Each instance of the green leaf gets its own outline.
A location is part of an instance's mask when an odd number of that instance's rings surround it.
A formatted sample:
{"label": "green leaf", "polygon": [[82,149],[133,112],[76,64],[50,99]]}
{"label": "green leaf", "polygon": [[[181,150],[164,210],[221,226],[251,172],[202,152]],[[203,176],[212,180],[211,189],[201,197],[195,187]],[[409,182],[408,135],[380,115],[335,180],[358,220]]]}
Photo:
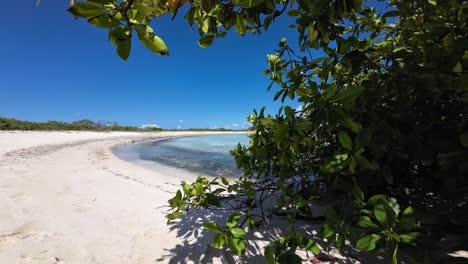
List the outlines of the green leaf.
{"label": "green leaf", "polygon": [[453,67],[452,71],[456,73],[461,73],[463,70],[462,64],[460,62],[456,62],[458,63]]}
{"label": "green leaf", "polygon": [[130,54],[131,48],[131,40],[129,37],[129,39],[121,41],[118,42],[117,51],[118,55],[125,61],[127,60]]}
{"label": "green leaf", "polygon": [[368,199],[367,204],[370,206],[374,206],[381,203],[388,203],[388,199],[386,195],[380,194],[378,194],[373,196]]}
{"label": "green leaf", "polygon": [[94,25],[98,27],[105,28],[109,28],[116,27],[120,25],[120,23],[116,22],[112,22],[112,21],[107,14],[105,15],[98,16],[88,20],[89,23]]}
{"label": "green leaf", "polygon": [[235,30],[238,34],[242,36],[245,35],[245,34],[247,30],[246,24],[244,18],[241,14],[237,13],[236,14],[236,21],[234,25]]}
{"label": "green leaf", "polygon": [[320,169],[325,172],[335,173],[343,169],[348,163],[349,162],[348,158],[348,154],[344,153],[346,154],[338,154],[329,159],[324,163],[320,165]]}
{"label": "green leaf", "polygon": [[320,232],[319,232],[322,238],[328,238],[332,237],[336,233],[335,231],[330,224],[326,224],[321,227]]}
{"label": "green leaf", "polygon": [[352,150],[353,148],[353,143],[351,137],[345,132],[342,131],[338,133],[338,137],[340,142],[343,147],[349,150]]}
{"label": "green leaf", "polygon": [[222,234],[223,232],[223,231],[219,225],[215,223],[205,223],[201,225],[203,226],[203,227],[214,232]]}
{"label": "green leaf", "polygon": [[361,216],[358,221],[358,225],[364,228],[371,229],[375,229],[379,228],[379,226],[372,222],[372,220],[367,216]]}
{"label": "green leaf", "polygon": [[92,17],[96,16],[103,15],[107,12],[105,12],[106,9],[102,6],[100,4],[89,2],[78,2],[68,9],[68,12],[75,16],[80,17]]}
{"label": "green leaf", "polygon": [[321,251],[319,247],[316,243],[316,242],[310,239],[303,237],[302,238],[302,245],[306,250],[310,251],[314,254],[316,255],[320,253]]}
{"label": "green leaf", "polygon": [[173,208],[178,207],[179,203],[180,203],[182,196],[181,191],[179,190],[176,192],[176,196],[169,200],[168,201],[169,205]]}
{"label": "green leaf", "polygon": [[404,217],[400,219],[398,223],[398,229],[402,232],[410,232],[420,228],[420,226],[416,221],[414,218]]}
{"label": "green leaf", "polygon": [[337,238],[336,243],[335,243],[337,247],[339,250],[343,250],[345,246],[345,236],[343,234],[339,234]]}
{"label": "green leaf", "polygon": [[211,245],[214,247],[220,249],[223,247],[226,242],[226,235],[217,233],[214,237],[211,243]]}
{"label": "green leaf", "polygon": [[238,222],[241,217],[242,216],[238,213],[235,213],[230,215],[228,220],[226,224],[226,227],[229,228],[233,228]]}
{"label": "green leaf", "polygon": [[276,249],[278,245],[279,242],[277,241],[273,241],[265,247],[264,256],[265,254],[265,260],[266,264],[277,264],[276,257],[275,258],[276,253]]}
{"label": "green leaf", "polygon": [[151,32],[142,32],[141,30],[137,30],[138,34],[137,35],[140,40],[148,49],[157,54],[165,56],[169,55],[169,52],[167,47],[163,40],[150,31]]}
{"label": "green leaf", "polygon": [[224,185],[229,185],[229,180],[225,177],[221,177],[221,180]]}
{"label": "green leaf", "polygon": [[350,86],[342,90],[336,94],[333,100],[334,102],[346,104],[355,102],[356,100],[361,94],[364,90],[364,87],[360,86]]}
{"label": "green leaf", "polygon": [[360,186],[355,185],[353,188],[352,193],[354,201],[356,207],[361,208],[363,207],[364,203],[364,194],[360,188],[358,187]]}
{"label": "green leaf", "polygon": [[212,193],[205,193],[205,199],[208,204],[212,206],[219,207],[221,207],[221,203],[217,196]]}
{"label": "green leaf", "polygon": [[245,254],[245,245],[243,239],[228,237],[228,246],[231,251],[235,254],[237,255],[241,255]]}
{"label": "green leaf", "polygon": [[390,228],[394,226],[396,220],[396,216],[395,211],[387,204],[383,203],[381,204],[377,204],[374,208],[374,214],[377,220],[384,226],[388,228]]}
{"label": "green leaf", "polygon": [[170,220],[174,220],[178,218],[182,215],[183,215],[183,212],[175,212],[170,214],[169,214],[165,216],[166,218],[166,219]]}
{"label": "green leaf", "polygon": [[375,249],[376,248],[376,244],[381,238],[381,236],[376,234],[371,234],[361,237],[356,243],[356,247],[358,250],[365,251],[371,251]]}
{"label": "green leaf", "polygon": [[210,46],[213,42],[215,38],[214,36],[210,35],[206,35],[202,37],[198,42],[199,46],[203,48],[206,48]]}
{"label": "green leaf", "polygon": [[233,0],[234,5],[241,6],[239,7],[245,8],[247,9],[252,8],[264,2],[266,0]]}
{"label": "green leaf", "polygon": [[400,239],[405,243],[411,244],[417,239],[420,234],[419,232],[410,232],[412,233],[408,233],[399,235]]}
{"label": "green leaf", "polygon": [[229,231],[232,235],[233,237],[237,238],[241,238],[245,236],[245,231],[239,228],[233,228],[229,229]]}
{"label": "green leaf", "polygon": [[192,185],[185,183],[187,182],[182,181],[182,183],[181,184],[185,195],[189,196],[190,197],[194,196],[195,194],[195,190]]}
{"label": "green leaf", "polygon": [[411,207],[407,207],[402,213],[403,216],[407,216],[412,214],[413,212],[413,208]]}

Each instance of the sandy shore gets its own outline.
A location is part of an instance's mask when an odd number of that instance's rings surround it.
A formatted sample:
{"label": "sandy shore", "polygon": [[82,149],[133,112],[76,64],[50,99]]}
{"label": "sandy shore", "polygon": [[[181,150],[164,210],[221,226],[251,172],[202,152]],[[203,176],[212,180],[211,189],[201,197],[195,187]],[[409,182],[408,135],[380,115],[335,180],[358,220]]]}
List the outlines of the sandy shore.
{"label": "sandy shore", "polygon": [[196,176],[161,167],[161,170],[148,169],[119,159],[112,152],[112,147],[135,140],[201,134],[182,132],[140,133],[112,132],[107,133],[89,132],[0,132],[0,263],[174,263],[187,263],[190,259],[190,255],[203,255],[204,248],[194,248],[200,253],[186,252],[195,249],[190,245],[192,237],[183,237],[167,225],[164,216],[166,202],[178,188],[181,179],[191,179]]}

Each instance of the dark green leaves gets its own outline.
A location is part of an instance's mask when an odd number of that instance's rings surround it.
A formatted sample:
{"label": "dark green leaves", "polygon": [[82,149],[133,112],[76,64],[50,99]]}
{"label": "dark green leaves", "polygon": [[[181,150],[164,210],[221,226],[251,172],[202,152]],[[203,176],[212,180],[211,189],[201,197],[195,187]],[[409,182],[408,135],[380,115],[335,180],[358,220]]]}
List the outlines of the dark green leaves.
{"label": "dark green leaves", "polygon": [[234,5],[241,6],[239,7],[245,8],[247,9],[252,8],[264,2],[266,0],[233,0]]}
{"label": "dark green leaves", "polygon": [[129,38],[129,39],[121,41],[119,41],[117,48],[117,52],[120,57],[125,61],[127,60],[130,54],[131,46],[131,38]]}
{"label": "dark green leaves", "polygon": [[340,142],[343,147],[349,150],[352,150],[353,148],[353,143],[351,137],[345,132],[342,131],[338,133],[338,137]]}
{"label": "dark green leaves", "polygon": [[106,13],[106,9],[101,5],[96,3],[90,2],[78,2],[68,9],[68,12],[75,16],[80,17],[92,17],[96,16],[103,15]]}
{"label": "dark green leaves", "polygon": [[198,42],[198,43],[201,47],[206,48],[210,46],[213,42],[215,38],[215,36],[210,35],[206,35],[202,37]]}
{"label": "dark green leaves", "polygon": [[284,254],[283,254],[278,258],[278,262],[282,264],[282,263],[286,264],[300,264],[302,263],[302,259],[296,254],[292,252],[288,252]]}
{"label": "dark green leaves", "polygon": [[372,220],[367,216],[361,216],[359,219],[358,223],[360,227],[371,229],[377,229],[379,226],[372,222]]}
{"label": "dark green leaves", "polygon": [[347,104],[355,102],[364,90],[364,87],[360,86],[349,86],[344,89],[336,94],[333,100],[336,102],[340,103]]}

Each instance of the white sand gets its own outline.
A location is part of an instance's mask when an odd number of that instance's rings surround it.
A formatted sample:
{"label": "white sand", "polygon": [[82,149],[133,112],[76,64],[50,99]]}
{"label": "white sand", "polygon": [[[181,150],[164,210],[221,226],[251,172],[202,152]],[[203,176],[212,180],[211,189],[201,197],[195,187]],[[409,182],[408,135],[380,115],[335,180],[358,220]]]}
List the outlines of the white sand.
{"label": "white sand", "polygon": [[[183,254],[190,256],[192,252],[182,252],[185,248],[180,246],[192,243],[190,239],[179,238],[176,230],[171,231],[164,218],[165,206],[168,200],[179,187],[180,179],[192,178],[196,176],[161,167],[161,170],[148,169],[119,159],[112,153],[111,148],[119,144],[152,137],[162,137],[188,135],[195,133],[177,132],[147,133],[113,132],[108,133],[88,132],[0,132],[0,263],[159,263],[182,263],[186,261],[176,260],[179,248]],[[202,253],[205,248],[198,248]]]}

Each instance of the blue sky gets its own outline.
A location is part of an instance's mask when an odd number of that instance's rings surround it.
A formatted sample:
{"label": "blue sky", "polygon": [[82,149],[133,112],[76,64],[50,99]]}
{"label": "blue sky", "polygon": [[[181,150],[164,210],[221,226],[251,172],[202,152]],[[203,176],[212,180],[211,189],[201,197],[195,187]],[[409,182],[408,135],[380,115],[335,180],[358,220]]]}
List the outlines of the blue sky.
{"label": "blue sky", "polygon": [[[168,17],[152,22],[152,26],[157,34],[164,39],[170,50],[171,55],[167,57],[157,56],[148,51],[137,41],[133,41],[132,54],[127,62],[122,61],[115,52],[115,48],[107,40],[107,30],[94,27],[81,20],[75,19],[66,12],[68,1],[43,0],[40,6],[36,8],[34,0],[24,1],[5,1],[2,6],[3,13],[0,19],[2,26],[2,40],[0,44],[0,116],[36,121],[56,120],[71,121],[83,118],[112,121],[127,125],[157,124],[165,128],[213,127],[217,126],[240,127],[246,121],[245,116],[255,108],[266,106],[272,113],[277,111],[279,103],[272,102],[274,91],[267,93],[268,79],[261,72],[267,68],[266,55],[273,52],[282,36],[295,39],[295,32],[288,28],[289,22],[287,17],[282,17],[275,22],[269,31],[261,35],[241,37],[232,31],[225,39],[217,40],[209,49],[202,49],[197,45],[198,33],[189,29],[188,24],[181,14],[173,21]],[[297,107],[298,103],[292,103],[292,107]]]}

